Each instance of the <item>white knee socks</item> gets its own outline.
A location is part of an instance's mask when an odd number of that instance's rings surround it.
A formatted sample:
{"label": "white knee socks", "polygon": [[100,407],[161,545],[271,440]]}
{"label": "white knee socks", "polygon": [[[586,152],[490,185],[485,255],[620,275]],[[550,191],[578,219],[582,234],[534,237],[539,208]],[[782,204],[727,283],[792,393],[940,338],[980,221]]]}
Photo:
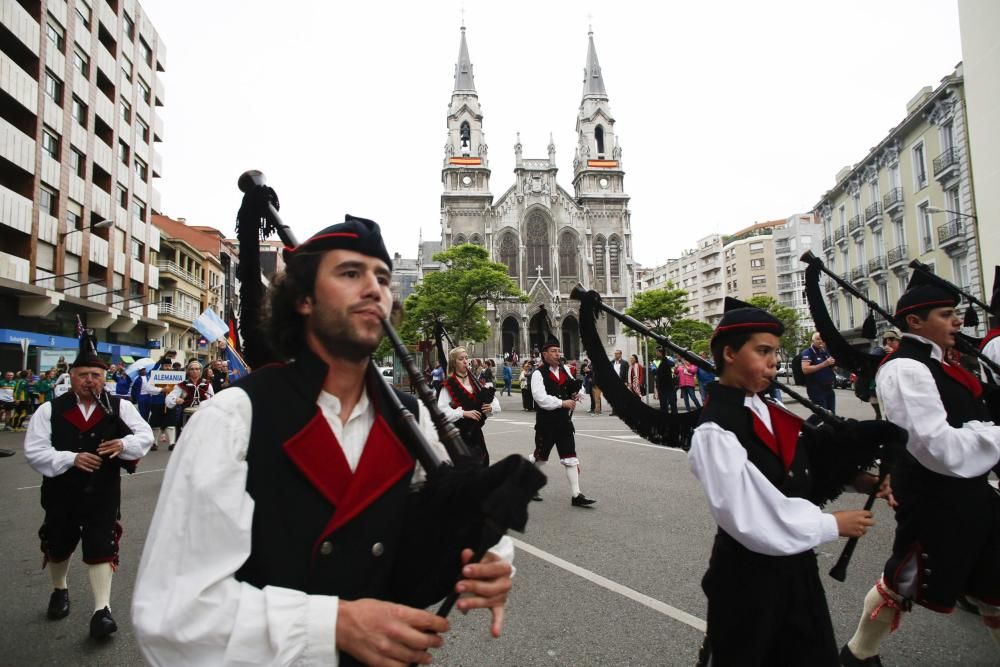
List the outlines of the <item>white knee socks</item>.
{"label": "white knee socks", "polygon": [[69,567],[69,557],[65,560],[60,562],[49,562],[47,565],[49,569],[54,589],[67,589],[67,575]]}
{"label": "white knee socks", "polygon": [[897,605],[901,599],[880,580],[868,593],[865,598],[863,612],[856,633],[848,643],[848,647],[854,656],[862,660],[878,654],[880,645],[898,623],[897,615],[901,613]]}
{"label": "white knee socks", "polygon": [[571,488],[572,497],[575,497],[581,494],[579,482],[579,468],[576,464],[572,466],[564,466],[565,472]]}
{"label": "white knee socks", "polygon": [[113,570],[110,563],[101,563],[87,566],[95,604],[94,612],[110,606],[110,595]]}

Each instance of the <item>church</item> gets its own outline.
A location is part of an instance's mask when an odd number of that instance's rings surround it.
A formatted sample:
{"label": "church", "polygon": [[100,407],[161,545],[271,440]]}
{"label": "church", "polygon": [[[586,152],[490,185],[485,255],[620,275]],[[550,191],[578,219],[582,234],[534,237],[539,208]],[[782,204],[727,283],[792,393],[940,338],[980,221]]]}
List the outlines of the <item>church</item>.
{"label": "church", "polygon": [[[515,147],[514,182],[495,200],[491,192],[489,158],[482,113],[463,25],[447,122],[448,132],[442,169],[441,236],[443,249],[468,242],[483,246],[495,261],[506,264],[510,275],[531,300],[527,303],[508,301],[487,304],[487,318],[493,333],[482,354],[495,357],[516,350],[522,358],[540,343],[535,334],[543,305],[567,359],[581,358],[577,303],[568,296],[577,284],[599,291],[608,305],[623,311],[631,302],[634,279],[629,199],[625,191],[622,150],[616,138],[612,112],[594,42],[593,32],[589,32],[582,95],[576,122],[577,143],[572,166],[572,193],[559,185],[556,149],[550,137],[546,158],[523,157],[519,135]],[[623,336],[620,325],[611,317],[601,317],[600,330],[607,333],[606,348],[628,351],[638,348],[634,338]]]}

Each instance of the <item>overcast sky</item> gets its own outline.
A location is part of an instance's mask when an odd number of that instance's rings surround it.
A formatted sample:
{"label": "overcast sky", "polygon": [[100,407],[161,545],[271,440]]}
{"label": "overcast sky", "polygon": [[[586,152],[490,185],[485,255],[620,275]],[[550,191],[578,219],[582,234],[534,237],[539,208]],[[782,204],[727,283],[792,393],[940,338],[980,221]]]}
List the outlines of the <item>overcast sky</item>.
{"label": "overcast sky", "polygon": [[[492,194],[498,199],[513,182],[515,132],[520,131],[525,157],[545,157],[550,131],[555,138],[560,185],[572,193],[572,163],[588,26],[591,22],[623,156],[626,192],[631,196],[634,259],[647,266],[662,263],[711,231],[732,232],[747,225],[810,210],[832,184],[839,169],[859,160],[905,116],[905,103],[925,85],[935,86],[962,58],[955,0],[909,0],[630,2],[508,1],[464,3],[465,24],[489,149]],[[461,2],[311,2],[287,0],[140,0],[167,46],[164,119],[162,213],[231,234],[240,196],[235,180],[247,168],[261,169],[280,196],[282,216],[302,240],[349,212],[381,223],[390,251],[415,258],[419,231],[427,241],[440,238],[440,175],[463,7]]]}

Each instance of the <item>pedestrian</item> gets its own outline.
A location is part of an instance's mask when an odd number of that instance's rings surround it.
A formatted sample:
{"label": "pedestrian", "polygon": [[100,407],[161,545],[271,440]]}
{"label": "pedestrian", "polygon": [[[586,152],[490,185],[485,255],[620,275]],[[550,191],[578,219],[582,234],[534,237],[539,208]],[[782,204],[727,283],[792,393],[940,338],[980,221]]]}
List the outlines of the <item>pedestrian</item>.
{"label": "pedestrian", "polygon": [[[898,349],[901,339],[901,332],[895,327],[891,327],[884,332],[882,336],[882,346],[874,351],[874,355],[878,358],[879,363]],[[880,403],[877,394],[877,386],[874,372],[867,379],[868,385],[869,401],[873,408],[876,419],[882,419]],[[860,381],[866,381],[866,378],[862,377]]]}
{"label": "pedestrian", "polygon": [[959,300],[952,292],[935,285],[920,284],[917,273],[897,303],[894,316],[902,332],[899,348],[882,363],[876,375],[876,388],[884,416],[907,431],[909,439],[892,472],[896,526],[892,552],[880,577],[866,596],[857,631],[840,652],[844,666],[881,664],[878,655],[883,641],[899,626],[902,615],[915,603],[938,613],[951,613],[962,594],[979,608],[980,616],[1000,646],[1000,497],[989,483],[989,473],[1000,462],[1000,426],[993,424],[978,379],[970,372],[946,361],[946,352],[954,347],[963,322],[956,310]]}
{"label": "pedestrian", "polygon": [[54,375],[52,371],[46,371],[41,374],[39,381],[35,383],[35,391],[39,405],[52,400],[52,386],[54,379]]}
{"label": "pedestrian", "polygon": [[682,360],[678,367],[678,383],[685,405],[685,411],[691,411],[691,402],[693,402],[695,409],[700,409],[701,405],[695,392],[695,382],[697,374],[696,367],[686,360]]}
{"label": "pedestrian", "polygon": [[[448,623],[423,608],[455,589],[464,592],[457,609],[490,608],[492,634],[499,637],[511,574],[512,542],[506,537],[478,563],[463,567],[463,579],[455,582],[456,563],[469,561],[472,551],[452,551],[454,533],[465,540],[470,506],[485,485],[476,479],[464,496],[436,497],[435,486],[414,463],[402,415],[388,407],[397,399],[417,418],[417,428],[442,459],[448,460],[427,409],[411,395],[392,389],[369,364],[382,336],[382,320],[391,314],[391,261],[375,222],[351,217],[285,252],[285,269],[271,281],[267,326],[271,346],[285,363],[265,365],[206,403],[191,419],[165,477],[144,550],[133,601],[133,619],[143,656],[151,665],[282,664],[425,664],[431,659],[428,649],[439,646]],[[410,487],[428,479],[418,495]]]}
{"label": "pedestrian", "polygon": [[435,398],[438,398],[444,381],[445,373],[440,362],[438,362],[433,370],[431,374],[431,383],[435,393]]}
{"label": "pedestrian", "polygon": [[28,370],[21,370],[15,376],[15,380],[13,390],[14,414],[10,421],[11,430],[18,431],[24,431],[24,423],[27,418],[31,403],[30,398],[30,393],[28,387]]}
{"label": "pedestrian", "polygon": [[629,364],[627,385],[630,391],[636,395],[641,397],[644,393],[644,377],[643,368],[636,354],[631,354],[629,360]]}
{"label": "pedestrian", "polygon": [[[619,377],[622,383],[628,386],[628,381],[629,365],[622,357],[622,350],[615,350],[613,354],[613,359],[611,363],[613,370]],[[613,405],[610,415],[612,416],[616,416]]]}
{"label": "pedestrian", "polygon": [[470,376],[467,350],[463,347],[455,347],[449,351],[449,375],[445,381],[438,399],[438,406],[448,421],[455,424],[466,443],[478,459],[488,466],[490,459],[483,432],[483,427],[488,416],[499,413],[501,409],[495,388],[479,384]]}
{"label": "pedestrian", "polygon": [[173,389],[165,398],[165,406],[168,411],[172,410],[179,412],[177,426],[177,437],[179,438],[186,420],[200,408],[202,404],[212,398],[215,394],[213,385],[202,375],[202,364],[196,359],[192,359],[186,366],[186,376],[185,380],[175,385]]}
{"label": "pedestrian", "polygon": [[523,411],[534,411],[534,403],[531,391],[531,376],[535,369],[530,359],[525,361],[522,367],[520,377],[520,384],[522,399]]}
{"label": "pedestrian", "polygon": [[124,368],[118,368],[114,374],[115,390],[115,395],[121,398],[121,397],[128,398],[131,384],[131,380],[126,373]]}
{"label": "pedestrian", "polygon": [[[717,381],[717,377],[715,373],[697,365],[696,370],[696,375],[703,405],[707,399],[707,387],[713,382]],[[700,355],[702,359],[709,361],[708,352],[702,352]]]}
{"label": "pedestrian", "polygon": [[[786,665],[837,666],[837,646],[813,548],[842,536],[860,537],[874,524],[871,511],[857,510],[824,513],[818,505],[835,498],[847,482],[870,490],[878,478],[855,472],[877,455],[875,445],[867,442],[873,435],[894,434],[899,430],[884,422],[861,423],[858,434],[830,432],[830,427],[802,430],[803,419],[758,395],[768,387],[776,371],[782,323],[763,310],[727,300],[727,308],[710,342],[719,380],[708,386],[708,400],[692,438],[688,464],[702,486],[718,528],[702,587],[708,599],[706,646],[700,664],[754,666]],[[859,453],[830,456],[830,451]]]}
{"label": "pedestrian", "polygon": [[810,346],[801,352],[802,370],[806,379],[806,386],[808,398],[813,402],[835,413],[835,398],[834,385],[835,377],[833,368],[836,364],[835,360],[829,353],[819,332],[815,332],[812,337]]}
{"label": "pedestrian", "polygon": [[513,371],[509,362],[505,362],[502,370],[504,386],[507,396],[512,396],[511,392],[513,379]]}
{"label": "pedestrian", "polygon": [[[536,407],[535,440],[535,450],[530,458],[539,468],[548,461],[552,448],[556,448],[570,487],[572,507],[588,507],[596,503],[594,499],[586,497],[580,490],[579,473],[579,459],[576,451],[572,415],[580,396],[581,381],[572,379],[568,367],[560,364],[561,351],[558,339],[550,334],[541,351],[544,366],[533,374],[531,380],[531,393]],[[536,494],[535,500],[542,500]]]}
{"label": "pedestrian", "polygon": [[0,429],[13,429],[11,423],[16,413],[14,397],[14,390],[16,382],[14,372],[10,371],[5,371],[0,382]]}
{"label": "pedestrian", "polygon": [[42,405],[31,420],[25,437],[24,452],[30,466],[43,477],[41,492],[44,521],[38,532],[44,557],[43,567],[48,566],[53,588],[47,611],[48,619],[63,619],[71,612],[67,578],[70,557],[80,542],[94,598],[94,608],[89,627],[90,637],[101,639],[116,631],[117,625],[109,610],[112,576],[119,564],[119,542],[122,535],[120,477],[122,462],[136,462],[147,453],[153,442],[152,431],[132,405],[105,391],[106,363],[97,355],[95,342],[87,335],[81,338],[80,352],[70,368],[71,391]]}
{"label": "pedestrian", "polygon": [[481,384],[485,387],[495,387],[495,382],[494,361],[491,359],[486,359],[483,365],[483,369],[480,378]]}
{"label": "pedestrian", "polygon": [[211,382],[214,394],[229,386],[229,381],[227,372],[222,359],[217,359],[211,363]]}

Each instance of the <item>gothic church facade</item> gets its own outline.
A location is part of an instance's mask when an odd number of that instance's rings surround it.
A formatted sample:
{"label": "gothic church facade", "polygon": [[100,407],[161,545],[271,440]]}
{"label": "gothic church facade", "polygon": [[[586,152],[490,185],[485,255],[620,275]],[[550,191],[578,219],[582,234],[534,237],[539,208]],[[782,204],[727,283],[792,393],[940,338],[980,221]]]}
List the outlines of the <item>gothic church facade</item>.
{"label": "gothic church facade", "polygon": [[[524,158],[519,135],[515,147],[514,182],[496,200],[491,193],[489,158],[482,113],[463,25],[447,122],[448,132],[442,171],[441,222],[443,247],[471,243],[483,246],[494,260],[507,265],[509,273],[531,300],[527,303],[508,301],[488,304],[487,316],[493,333],[483,352],[492,357],[516,350],[523,357],[540,342],[535,337],[543,305],[568,360],[581,357],[577,303],[568,297],[574,286],[597,290],[612,307],[623,310],[630,304],[634,284],[629,199],[624,189],[622,157],[592,31],[589,35],[582,97],[576,121],[577,142],[572,171],[572,193],[557,183],[556,149],[550,137],[546,158]],[[636,348],[634,339],[622,336],[620,326],[608,316],[598,324],[609,350]]]}

